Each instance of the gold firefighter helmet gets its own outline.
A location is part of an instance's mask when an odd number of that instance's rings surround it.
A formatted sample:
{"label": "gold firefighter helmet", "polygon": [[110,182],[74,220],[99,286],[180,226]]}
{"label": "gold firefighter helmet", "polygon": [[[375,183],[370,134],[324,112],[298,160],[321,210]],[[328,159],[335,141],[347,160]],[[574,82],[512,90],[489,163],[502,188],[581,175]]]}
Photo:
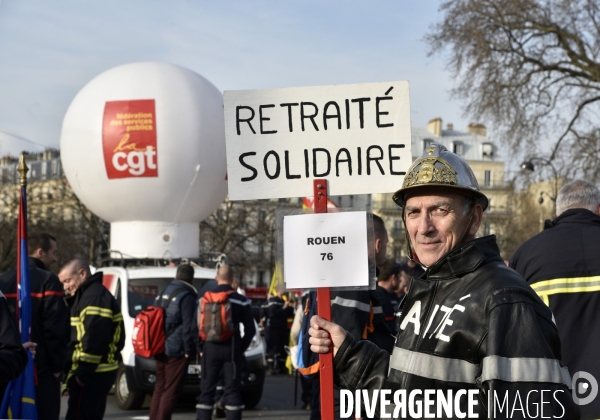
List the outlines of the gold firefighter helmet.
{"label": "gold firefighter helmet", "polygon": [[448,188],[467,196],[473,197],[476,203],[480,204],[485,212],[489,203],[488,198],[481,192],[476,179],[469,165],[459,156],[447,150],[445,146],[433,143],[424,150],[423,156],[414,161],[405,178],[402,187],[393,195],[393,201],[401,207],[405,206],[408,193],[418,188],[431,187],[439,187]]}

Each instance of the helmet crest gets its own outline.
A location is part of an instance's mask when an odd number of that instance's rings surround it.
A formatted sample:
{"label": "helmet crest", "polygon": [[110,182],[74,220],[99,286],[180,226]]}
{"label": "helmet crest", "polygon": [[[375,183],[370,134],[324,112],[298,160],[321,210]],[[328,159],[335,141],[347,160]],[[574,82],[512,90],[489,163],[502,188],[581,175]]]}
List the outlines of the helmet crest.
{"label": "helmet crest", "polygon": [[489,202],[486,196],[482,194],[476,179],[469,165],[459,156],[447,150],[445,146],[433,142],[424,152],[422,157],[415,160],[404,179],[402,188],[395,193],[393,197],[394,202],[403,208],[406,202],[406,192],[415,189],[429,187],[447,187],[457,190],[456,192],[466,195],[474,197],[477,203],[481,205],[484,211],[488,206]]}

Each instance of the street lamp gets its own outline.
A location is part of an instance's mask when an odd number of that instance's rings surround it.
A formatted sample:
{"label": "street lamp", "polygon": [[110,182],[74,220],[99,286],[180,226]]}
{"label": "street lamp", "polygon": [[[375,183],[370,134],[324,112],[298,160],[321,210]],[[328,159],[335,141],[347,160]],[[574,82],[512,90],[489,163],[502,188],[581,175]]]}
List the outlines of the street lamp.
{"label": "street lamp", "polygon": [[558,190],[558,181],[557,172],[555,168],[550,161],[544,158],[536,157],[532,157],[525,161],[521,165],[521,169],[530,172],[534,172],[535,170],[534,161],[539,161],[543,165],[549,166],[552,170],[554,175],[554,183],[553,196],[549,197],[555,202],[557,196]]}
{"label": "street lamp", "polygon": [[[537,161],[543,165],[548,166],[552,169],[554,177],[553,195],[545,193],[554,203],[554,211],[556,211],[556,199],[558,192],[558,179],[557,172],[551,161],[544,158],[536,157],[530,157],[529,159],[521,163],[521,169],[528,172],[534,172],[535,170],[534,162]],[[543,196],[544,192],[542,192],[538,201],[541,205],[543,202]]]}
{"label": "street lamp", "polygon": [[543,196],[545,195],[550,198],[554,203],[555,199],[555,198],[546,192],[545,191],[541,191],[540,194],[540,198],[539,196],[538,202],[540,205],[543,204],[544,200]]}

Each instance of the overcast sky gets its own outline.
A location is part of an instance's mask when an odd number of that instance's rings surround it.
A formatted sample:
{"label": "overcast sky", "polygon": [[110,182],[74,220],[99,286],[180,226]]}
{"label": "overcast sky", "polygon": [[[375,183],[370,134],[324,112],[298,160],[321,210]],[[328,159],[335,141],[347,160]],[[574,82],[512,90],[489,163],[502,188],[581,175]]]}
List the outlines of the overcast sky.
{"label": "overcast sky", "polygon": [[17,154],[21,149],[42,150],[33,143],[58,148],[63,117],[72,99],[83,86],[100,73],[121,64],[143,61],[163,61],[189,68],[207,78],[221,90],[250,89],[408,80],[410,84],[412,125],[423,126],[434,117],[442,117],[444,123],[453,122],[456,129],[464,129],[469,121],[461,117],[460,104],[449,97],[452,82],[441,57],[429,58],[423,38],[430,25],[439,20],[437,0],[284,1],[238,0],[212,1],[186,0],[95,0],[0,0],[0,154]]}

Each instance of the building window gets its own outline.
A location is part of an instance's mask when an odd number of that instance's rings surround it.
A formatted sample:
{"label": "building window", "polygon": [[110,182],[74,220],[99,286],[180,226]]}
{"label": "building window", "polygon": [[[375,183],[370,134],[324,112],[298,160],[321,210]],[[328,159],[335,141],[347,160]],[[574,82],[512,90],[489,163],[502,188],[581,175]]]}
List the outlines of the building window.
{"label": "building window", "polygon": [[485,225],[484,223],[484,236],[490,235],[491,234],[490,231],[491,233],[491,228],[490,224],[486,223]]}
{"label": "building window", "polygon": [[402,229],[402,221],[400,220],[394,220],[394,229]]}
{"label": "building window", "polygon": [[257,277],[257,285],[258,287],[262,287],[263,286],[264,272],[265,271],[259,271]]}
{"label": "building window", "polygon": [[491,143],[482,143],[482,157],[485,159],[491,159],[493,156],[493,144]]}
{"label": "building window", "polygon": [[463,155],[463,143],[459,141],[455,141],[454,143],[453,141],[453,152],[458,155],[461,156]]}
{"label": "building window", "polygon": [[430,147],[433,142],[433,140],[431,139],[424,139],[423,142],[423,150],[425,150],[429,147]]}
{"label": "building window", "polygon": [[484,173],[484,186],[486,187],[490,187],[491,185],[491,171],[489,170],[485,170]]}

